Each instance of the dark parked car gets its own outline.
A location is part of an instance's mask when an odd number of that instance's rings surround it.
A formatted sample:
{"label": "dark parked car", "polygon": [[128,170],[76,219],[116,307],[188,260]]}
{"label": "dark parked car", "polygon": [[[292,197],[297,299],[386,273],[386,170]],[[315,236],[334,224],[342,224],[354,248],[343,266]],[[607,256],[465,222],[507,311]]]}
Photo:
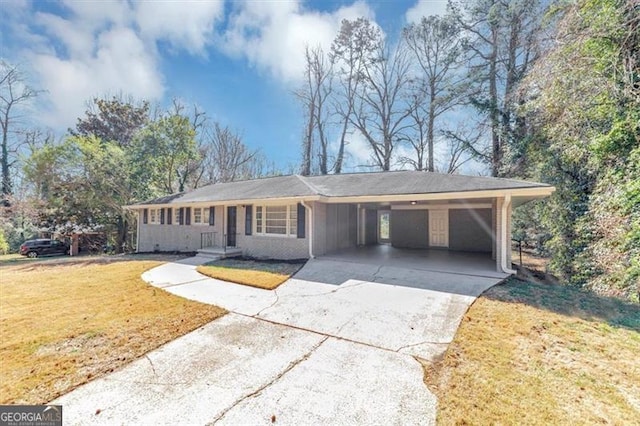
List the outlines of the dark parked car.
{"label": "dark parked car", "polygon": [[39,256],[50,255],[69,254],[69,246],[62,241],[49,239],[35,239],[25,241],[20,247],[20,254],[31,258],[35,258]]}

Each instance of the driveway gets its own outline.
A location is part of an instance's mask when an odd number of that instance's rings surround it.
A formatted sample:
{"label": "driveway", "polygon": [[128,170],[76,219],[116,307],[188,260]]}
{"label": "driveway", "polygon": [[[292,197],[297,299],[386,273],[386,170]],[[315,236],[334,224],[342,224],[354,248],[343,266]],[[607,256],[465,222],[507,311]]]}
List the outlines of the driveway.
{"label": "driveway", "polygon": [[81,387],[54,402],[64,406],[65,424],[95,423],[214,424],[286,424],[434,424],[436,399],[424,385],[422,369],[413,356],[431,360],[445,351],[470,303],[483,291],[501,280],[503,276],[471,271],[436,271],[425,263],[394,259],[380,260],[373,264],[360,256],[344,256],[312,259],[291,279],[273,292],[219,281],[197,274],[195,267],[207,259],[193,258],[163,265],[143,274],[143,279],[174,294],[223,307],[231,311],[228,315],[166,345],[112,374]]}

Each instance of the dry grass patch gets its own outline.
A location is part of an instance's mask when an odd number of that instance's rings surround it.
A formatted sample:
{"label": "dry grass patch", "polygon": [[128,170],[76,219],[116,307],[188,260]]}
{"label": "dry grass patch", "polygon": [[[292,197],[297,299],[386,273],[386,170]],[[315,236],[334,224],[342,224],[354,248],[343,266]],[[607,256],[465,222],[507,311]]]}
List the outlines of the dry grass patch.
{"label": "dry grass patch", "polygon": [[435,365],[425,365],[425,382],[439,397],[438,424],[636,424],[640,416],[640,306],[613,299],[600,297],[565,286],[533,283],[512,279],[490,290],[473,304],[463,320],[454,341],[443,358]]}
{"label": "dry grass patch", "polygon": [[549,261],[550,259],[547,257],[542,257],[535,254],[533,250],[523,249],[522,254],[522,265],[520,265],[520,254],[517,249],[512,251],[512,257],[513,263],[519,266],[522,266],[536,272],[543,274],[547,272]]}
{"label": "dry grass patch", "polygon": [[203,265],[197,268],[198,272],[210,277],[221,280],[269,290],[273,290],[288,279],[300,269],[305,261],[260,261],[248,259],[224,259]]}
{"label": "dry grass patch", "polygon": [[154,260],[128,260],[122,257],[115,262],[103,257],[61,262],[30,262],[0,267],[0,348],[0,404],[19,403],[36,404],[45,403],[87,381],[111,371],[176,338],[224,314],[223,309],[186,300],[145,284],[140,277],[143,272],[162,263]]}

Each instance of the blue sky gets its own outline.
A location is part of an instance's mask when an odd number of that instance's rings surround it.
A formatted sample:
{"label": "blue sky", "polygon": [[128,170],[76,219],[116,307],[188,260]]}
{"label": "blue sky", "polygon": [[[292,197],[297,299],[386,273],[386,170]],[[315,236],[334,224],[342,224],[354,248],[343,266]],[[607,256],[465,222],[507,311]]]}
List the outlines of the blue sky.
{"label": "blue sky", "polygon": [[[302,55],[305,44],[329,46],[339,28],[340,20],[364,16],[377,23],[389,37],[396,37],[407,22],[418,20],[423,15],[443,13],[447,0],[309,1],[296,0],[210,1],[65,1],[61,2],[0,0],[0,58],[17,65],[29,76],[31,86],[45,91],[31,107],[32,125],[49,128],[62,135],[86,109],[86,102],[93,97],[120,93],[167,106],[175,96],[187,104],[197,104],[210,117],[240,132],[246,144],[259,149],[283,170],[298,164],[303,123],[301,110],[291,92],[299,85],[303,69]],[[363,155],[364,150],[355,143],[348,148],[354,163]]]}

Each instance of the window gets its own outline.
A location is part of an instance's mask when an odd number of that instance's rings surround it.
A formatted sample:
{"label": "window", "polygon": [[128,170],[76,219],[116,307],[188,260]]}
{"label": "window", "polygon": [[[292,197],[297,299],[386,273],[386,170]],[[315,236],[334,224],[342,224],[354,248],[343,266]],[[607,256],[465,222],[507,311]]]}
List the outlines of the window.
{"label": "window", "polygon": [[196,224],[202,224],[202,208],[194,208],[193,211],[193,223]]}
{"label": "window", "polygon": [[287,214],[288,206],[266,206],[265,217],[265,233],[270,234],[278,234],[287,235]]}
{"label": "window", "polygon": [[160,224],[160,209],[155,209],[151,208],[153,209],[149,209],[149,223],[152,224]]}
{"label": "window", "polygon": [[297,205],[277,205],[275,206],[256,206],[255,211],[256,234],[270,235],[297,236]]}
{"label": "window", "polygon": [[202,207],[194,207],[193,210],[193,219],[192,223],[198,225],[210,225],[210,208],[206,207],[200,208]]}
{"label": "window", "polygon": [[256,209],[256,233],[260,234],[263,233],[263,207],[261,206],[257,206]]}
{"label": "window", "polygon": [[297,205],[292,205],[294,206],[289,206],[289,234],[292,235],[296,236],[297,234]]}

